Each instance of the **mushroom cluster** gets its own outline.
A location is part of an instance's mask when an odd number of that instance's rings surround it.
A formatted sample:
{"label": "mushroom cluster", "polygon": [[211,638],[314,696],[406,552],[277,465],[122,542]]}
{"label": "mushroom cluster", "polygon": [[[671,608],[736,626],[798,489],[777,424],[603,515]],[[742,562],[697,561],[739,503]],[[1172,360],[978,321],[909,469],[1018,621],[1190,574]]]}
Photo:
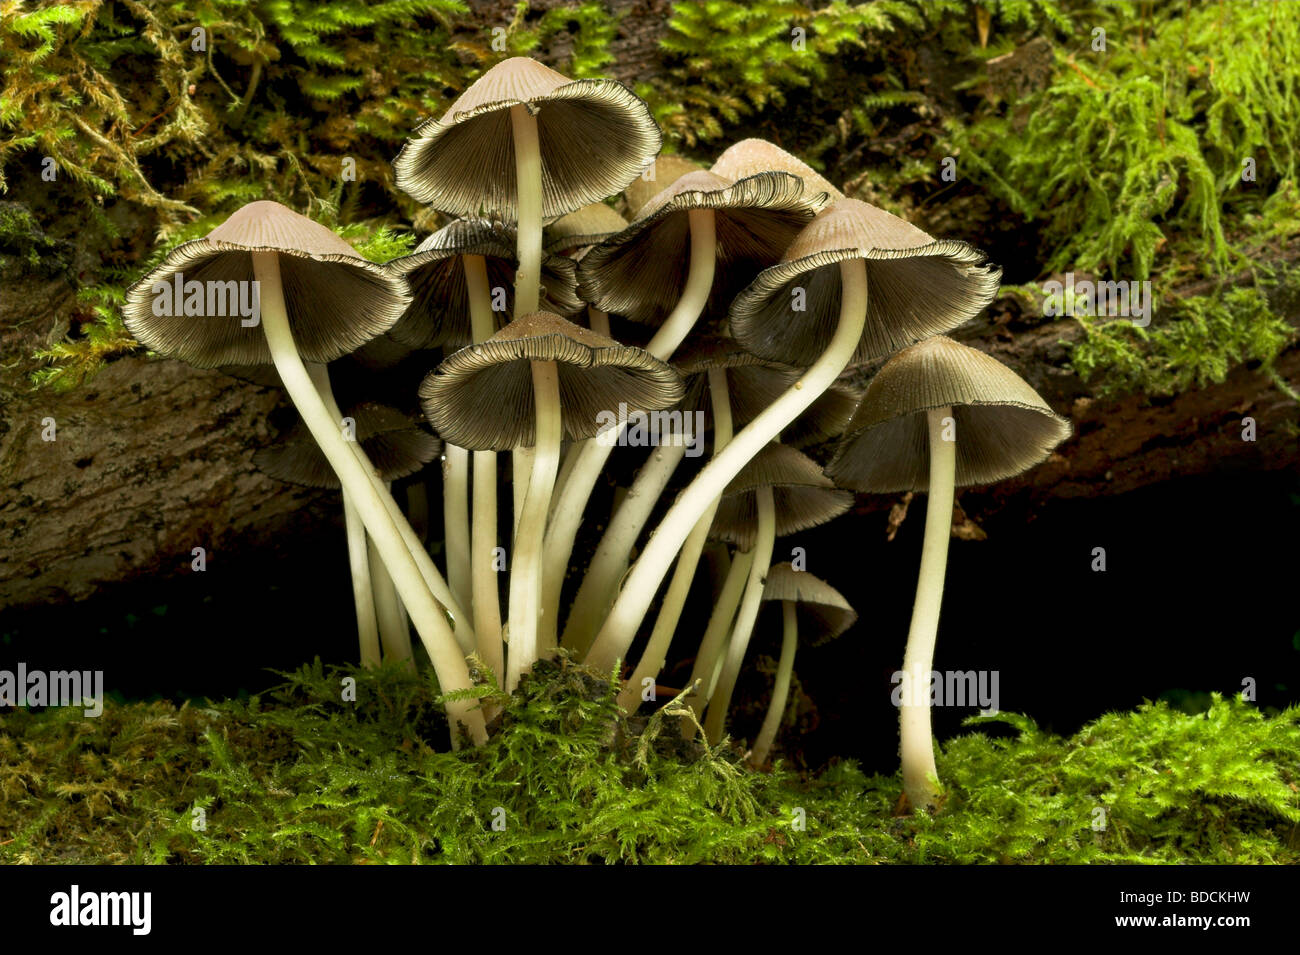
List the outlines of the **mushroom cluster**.
{"label": "mushroom cluster", "polygon": [[[749,758],[763,765],[784,712],[797,642],[837,636],[857,619],[847,599],[802,569],[773,562],[776,539],[833,519],[850,509],[854,492],[929,491],[928,527],[904,669],[928,673],[932,659],[955,485],[998,481],[1041,462],[1070,430],[1021,379],[994,360],[942,336],[976,316],[995,296],[1001,272],[963,241],[937,240],[897,216],[843,194],[796,157],[761,139],[736,143],[708,169],[660,152],[662,137],[645,104],[617,81],[569,79],[530,58],[511,58],[487,70],[442,116],[421,125],[393,162],[397,186],[450,221],[403,258],[377,266],[327,229],[272,201],[247,204],[206,237],[178,247],[128,294],[125,322],[136,338],[159,353],[203,367],[270,365],[302,423],[256,459],[275,478],[342,490],[363,664],[412,659],[412,626],[444,691],[471,687],[470,656],[508,691],[557,647],[603,671],[630,664],[620,703],[633,712],[656,683],[674,639],[693,628],[682,614],[710,540],[730,562],[697,645],[688,698],[713,743],[723,736],[731,697],[765,604],[782,607],[783,647],[770,712]],[[390,482],[418,471],[441,452],[445,566],[440,570],[392,494]],[[934,806],[938,793],[926,701],[905,694],[901,718],[904,785],[913,807]],[[177,314],[150,306],[159,290],[188,288],[251,282],[261,316],[229,317],[201,292]],[[454,741],[484,742],[493,712],[456,693],[447,705]],[[592,512],[612,457],[635,460],[643,464],[612,514]],[[862,395],[841,383],[846,370],[888,358]],[[807,456],[835,442],[828,468]],[[601,530],[585,569],[572,564]]]}

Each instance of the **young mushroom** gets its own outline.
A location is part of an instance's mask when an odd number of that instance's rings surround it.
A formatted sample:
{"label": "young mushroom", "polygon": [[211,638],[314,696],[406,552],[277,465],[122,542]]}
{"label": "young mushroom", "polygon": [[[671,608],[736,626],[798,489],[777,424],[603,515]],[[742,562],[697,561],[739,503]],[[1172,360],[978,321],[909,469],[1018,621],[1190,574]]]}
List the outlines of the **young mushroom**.
{"label": "young mushroom", "polygon": [[952,520],[954,487],[997,482],[1024,472],[1045,459],[1071,432],[1070,422],[1056,414],[1030,386],[1004,365],[984,353],[937,335],[898,353],[873,377],[827,471],[840,485],[871,493],[928,491],[926,523],[916,594],[902,673],[900,729],[903,782],[909,804],[917,810],[935,807],[939,791],[930,722],[929,687]]}
{"label": "young mushroom", "polygon": [[[828,522],[846,512],[853,503],[852,493],[835,488],[814,461],[795,449],[775,443],[768,446],[746,465],[724,492],[713,522],[713,536],[734,544],[741,551],[753,551],[754,556],[716,687],[708,701],[704,728],[710,743],[717,743],[722,737],[732,694],[751,639],[776,538]],[[692,679],[708,680],[721,647],[700,647]]]}
{"label": "young mushroom", "polygon": [[[205,368],[229,364],[274,363],[286,391],[348,493],[391,574],[434,665],[441,686],[446,692],[470,687],[467,663],[393,516],[398,510],[372,470],[362,463],[355,446],[344,440],[338,414],[333,414],[302,361],[329,362],[356,349],[392,326],[408,303],[406,288],[381,268],[363,258],[333,232],[273,201],[246,204],[206,237],[183,244],[170,252],[162,264],[128,291],[123,317],[134,338],[158,352]],[[257,289],[260,313],[254,319],[225,314],[214,294],[218,286],[229,292],[240,287]],[[446,707],[453,726],[461,724],[475,743],[487,741],[483,717],[469,701],[451,701]],[[188,298],[182,315],[155,315],[154,294],[167,294],[174,282],[176,287],[193,284],[209,293]]]}
{"label": "young mushroom", "polygon": [[857,614],[842,595],[827,583],[806,571],[795,570],[789,561],[769,568],[762,599],[769,606],[780,605],[783,628],[783,639],[772,693],[767,712],[748,759],[753,768],[761,768],[766,762],[786,707],[797,647],[801,641],[817,645],[839,636],[856,622]]}
{"label": "young mushroom", "polygon": [[585,661],[603,670],[625,654],[663,578],[692,529],[743,466],[796,419],[833,384],[848,363],[883,355],[915,340],[960,325],[978,313],[995,295],[1000,272],[985,265],[983,255],[962,242],[935,240],[907,222],[858,200],[842,199],[823,210],[798,235],[779,264],[762,272],[731,306],[732,333],[746,349],[764,358],[806,367],[802,376],[709,461],[673,504],[631,570]]}
{"label": "young mushroom", "polygon": [[682,382],[670,366],[640,349],[628,347],[548,313],[535,313],[514,321],[486,342],[464,348],[447,358],[420,386],[423,409],[443,439],[474,450],[504,450],[522,446],[534,446],[534,465],[519,524],[510,571],[508,654],[505,671],[507,688],[513,691],[521,675],[538,659],[539,577],[542,540],[563,435],[577,440],[595,435],[605,423],[601,412],[622,402],[634,409],[648,411],[669,407],[682,398]]}

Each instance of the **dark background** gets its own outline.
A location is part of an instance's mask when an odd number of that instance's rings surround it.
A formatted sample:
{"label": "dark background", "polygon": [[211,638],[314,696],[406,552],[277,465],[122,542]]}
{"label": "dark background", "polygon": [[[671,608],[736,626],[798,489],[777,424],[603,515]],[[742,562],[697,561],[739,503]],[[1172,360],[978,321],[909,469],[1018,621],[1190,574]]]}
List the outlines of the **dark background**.
{"label": "dark background", "polygon": [[[1300,621],[1296,545],[1300,537],[1300,474],[1223,473],[1175,481],[1113,497],[1036,502],[1013,496],[983,523],[986,541],[952,540],[935,664],[937,670],[999,670],[1001,710],[1024,713],[1055,732],[1068,733],[1110,710],[1126,710],[1160,697],[1195,712],[1207,692],[1238,693],[1246,676],[1256,679],[1259,706],[1280,708],[1300,700]],[[177,572],[164,583],[152,580],[106,588],[88,602],[0,613],[0,668],[23,661],[33,669],[104,669],[106,691],[122,699],[227,697],[263,691],[281,681],[270,669],[293,669],[318,654],[327,664],[354,661],[356,645],[341,518],[324,513],[315,534],[282,547],[289,559],[210,555],[206,573],[191,573],[188,554],[177,554]],[[800,713],[800,733],[783,737],[795,762],[815,768],[836,756],[861,760],[865,769],[892,772],[896,767],[896,712],[889,702],[892,672],[901,664],[924,525],[925,499],[918,494],[894,541],[885,542],[885,513],[851,514],[821,528],[778,540],[774,561],[789,559],[790,546],[806,548],[809,570],[836,586],[860,612],[860,622],[829,647],[800,650],[795,671],[811,704]],[[734,732],[751,740],[761,719],[767,679],[753,665],[757,654],[777,655],[779,632],[756,632],[738,692]],[[709,611],[698,585],[678,636],[673,659],[693,653]],[[933,728],[941,741],[957,734],[972,709],[937,708]],[[1106,548],[1107,571],[1092,572],[1092,548]],[[661,681],[678,686],[688,670],[670,664]],[[984,490],[959,491],[959,501],[978,507]]]}

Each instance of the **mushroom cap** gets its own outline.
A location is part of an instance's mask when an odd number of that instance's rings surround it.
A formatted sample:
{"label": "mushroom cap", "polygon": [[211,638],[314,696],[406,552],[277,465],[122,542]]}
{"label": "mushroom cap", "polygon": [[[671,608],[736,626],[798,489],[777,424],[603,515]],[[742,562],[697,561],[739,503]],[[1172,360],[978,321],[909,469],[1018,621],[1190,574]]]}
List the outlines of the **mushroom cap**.
{"label": "mushroom cap", "polygon": [[[384,266],[391,274],[404,278],[411,292],[411,302],[389,333],[394,341],[412,348],[462,347],[473,342],[468,290],[462,259],[466,255],[483,255],[490,287],[505,289],[506,310],[493,312],[498,328],[504,327],[513,311],[514,285],[517,257],[514,228],[484,220],[459,219],[425,238],[412,254],[388,261]],[[586,304],[576,296],[576,262],[559,255],[543,255],[541,305],[543,310],[569,316],[582,310]]]}
{"label": "mushroom cap", "polygon": [[855,499],[851,492],[836,488],[813,460],[791,447],[774,443],[767,446],[746,465],[724,490],[708,536],[732,543],[743,551],[754,547],[757,528],[756,490],[761,487],[772,487],[776,519],[776,536],[782,536],[825,523],[846,512]]}
{"label": "mushroom cap", "polygon": [[543,191],[542,216],[550,219],[618,193],[645,168],[661,148],[661,133],[646,104],[620,82],[603,79],[572,80],[528,57],[514,57],[494,65],[464,91],[441,118],[422,122],[394,160],[396,184],[418,201],[458,216],[479,216],[490,212],[511,221],[517,220],[517,190],[511,107],[524,106],[537,117]]}
{"label": "mushroom cap", "polygon": [[[256,201],[243,206],[205,237],[187,242],[170,251],[162,263],[128,290],[123,310],[125,325],[138,341],[157,352],[205,368],[227,365],[270,364],[272,359],[261,324],[245,327],[238,314],[208,314],[208,310],[233,312],[228,299],[255,280],[250,252],[261,251],[278,252],[283,295],[294,340],[303,361],[328,362],[344,356],[391,328],[410,300],[405,285],[380,266],[365,259],[331,230],[273,201]],[[173,284],[180,275],[186,284],[200,282],[202,291],[197,313],[173,315],[154,315],[155,283]]]}
{"label": "mushroom cap", "polygon": [[550,313],[535,312],[516,320],[485,342],[463,348],[445,359],[422,383],[418,392],[426,415],[446,441],[473,450],[503,450],[535,444],[536,417],[531,362],[544,361],[557,363],[564,436],[573,439],[588,438],[616,423],[620,402],[631,412],[663,410],[682,399],[683,383],[672,367],[639,348],[627,346]]}
{"label": "mushroom cap", "polygon": [[644,173],[633,180],[623,192],[624,210],[626,216],[635,216],[651,198],[672,184],[683,175],[704,169],[698,163],[677,154],[660,154],[646,171],[650,172],[650,177],[646,178]]}
{"label": "mushroom cap", "polygon": [[736,180],[765,171],[781,171],[793,174],[803,180],[808,194],[826,193],[827,201],[835,201],[845,198],[843,193],[804,162],[784,149],[764,139],[750,138],[738,142],[727,148],[717,159],[711,168],[713,172],[726,178]]}
{"label": "mushroom cap", "polygon": [[1072,433],[1070,421],[1055,414],[1037,392],[1009,368],[984,353],[939,335],[914,345],[891,358],[871,380],[827,471],[841,485],[872,494],[926,490],[929,486],[929,442],[926,410],[952,406],[956,440],[956,485],[988,484],[1020,474],[1041,462]]}
{"label": "mushroom cap", "polygon": [[[840,262],[856,258],[866,259],[868,304],[866,323],[852,361],[858,364],[966,323],[994,299],[1002,270],[986,263],[984,254],[961,241],[936,240],[904,220],[867,203],[844,198],[823,209],[787,249],[782,262],[763,271],[731,302],[731,332],[744,347],[762,357],[803,367],[813,364],[829,345],[839,321],[841,293]],[[803,289],[805,310],[794,311],[794,289]]]}
{"label": "mushroom cap", "polygon": [[856,622],[857,614],[849,603],[835,588],[806,571],[797,571],[789,561],[770,566],[765,580],[762,601],[777,604],[784,601],[797,601],[798,640],[815,646],[826,643],[840,635]]}
{"label": "mushroom cap", "polygon": [[[395,408],[374,402],[363,402],[346,410],[346,415],[354,418],[356,438],[383,480],[393,481],[416,473],[440,453],[441,443],[437,436],[424,430],[408,416]],[[254,465],[276,480],[316,488],[339,489],[340,481],[306,426],[299,419],[278,443],[259,450],[253,455]]]}
{"label": "mushroom cap", "polygon": [[627,228],[586,252],[579,266],[579,295],[600,308],[643,323],[660,323],[681,297],[688,277],[690,253],[689,209],[708,209],[714,211],[716,244],[715,294],[729,299],[738,284],[730,275],[746,276],[768,264],[777,262],[790,242],[813,217],[815,206],[797,177],[783,172],[766,172],[734,182],[702,170],[683,175],[648,201]]}
{"label": "mushroom cap", "polygon": [[603,202],[595,202],[563,216],[544,228],[543,248],[546,253],[561,255],[570,250],[593,246],[626,228],[628,223],[619,213]]}
{"label": "mushroom cap", "polygon": [[[673,357],[673,363],[685,379],[686,395],[683,404],[689,410],[704,410],[707,420],[712,426],[712,401],[708,391],[708,370],[726,369],[734,430],[746,425],[793,385],[799,376],[798,370],[774,362],[766,362],[743,350],[734,340],[709,336],[698,336],[687,341]],[[841,434],[857,406],[860,396],[847,386],[833,385],[821,395],[779,435],[781,443],[801,449]]]}

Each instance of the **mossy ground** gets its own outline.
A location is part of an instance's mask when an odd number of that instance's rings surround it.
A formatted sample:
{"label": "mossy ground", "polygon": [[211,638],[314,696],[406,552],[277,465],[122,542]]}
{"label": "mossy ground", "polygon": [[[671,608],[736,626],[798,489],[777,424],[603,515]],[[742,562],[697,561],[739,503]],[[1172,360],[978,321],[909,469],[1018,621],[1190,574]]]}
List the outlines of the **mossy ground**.
{"label": "mossy ground", "polygon": [[[608,682],[578,665],[544,663],[506,707],[489,746],[452,753],[434,687],[399,673],[325,669],[318,663],[288,675],[286,684],[266,696],[208,704],[107,703],[101,718],[87,719],[79,709],[16,710],[0,716],[0,863],[571,863],[592,862],[687,863],[1300,863],[1300,708],[1265,716],[1248,703],[1213,697],[1206,711],[1192,716],[1158,704],[1103,717],[1068,739],[1046,734],[1025,717],[1002,715],[992,735],[980,729],[946,743],[937,763],[948,788],[941,811],[933,817],[897,816],[898,777],[868,776],[846,760],[805,779],[785,770],[753,772],[728,745],[711,750],[681,741],[675,710],[629,721],[618,714]],[[347,677],[356,678],[356,703],[341,700]]]}

